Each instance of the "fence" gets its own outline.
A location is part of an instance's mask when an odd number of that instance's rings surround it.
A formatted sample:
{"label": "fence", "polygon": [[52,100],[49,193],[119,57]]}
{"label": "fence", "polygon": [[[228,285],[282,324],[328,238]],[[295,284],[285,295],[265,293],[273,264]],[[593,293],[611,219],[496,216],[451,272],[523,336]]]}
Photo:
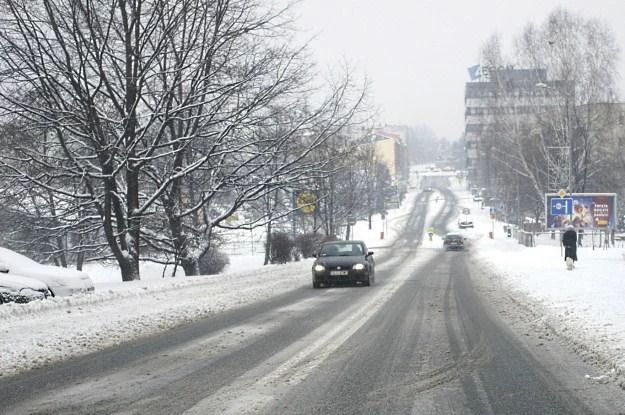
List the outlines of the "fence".
{"label": "fence", "polygon": [[220,246],[220,250],[229,255],[254,255],[263,254],[265,250],[265,236],[264,231],[258,230],[248,231],[250,230],[236,230],[228,232],[228,237]]}
{"label": "fence", "polygon": [[[530,247],[533,246],[560,246],[562,238],[563,230],[542,231],[526,231],[513,226],[504,225],[504,235],[517,240],[519,244]],[[616,233],[609,230],[578,230],[578,247],[590,247],[594,249],[605,249],[614,247],[621,248],[625,248],[625,235]]]}

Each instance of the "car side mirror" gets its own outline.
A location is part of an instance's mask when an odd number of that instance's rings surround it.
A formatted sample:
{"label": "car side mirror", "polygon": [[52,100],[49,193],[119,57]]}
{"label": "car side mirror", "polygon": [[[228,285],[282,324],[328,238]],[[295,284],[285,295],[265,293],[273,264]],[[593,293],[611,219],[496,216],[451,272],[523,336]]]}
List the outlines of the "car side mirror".
{"label": "car side mirror", "polygon": [[372,256],[374,252],[372,251],[368,251],[367,256]]}

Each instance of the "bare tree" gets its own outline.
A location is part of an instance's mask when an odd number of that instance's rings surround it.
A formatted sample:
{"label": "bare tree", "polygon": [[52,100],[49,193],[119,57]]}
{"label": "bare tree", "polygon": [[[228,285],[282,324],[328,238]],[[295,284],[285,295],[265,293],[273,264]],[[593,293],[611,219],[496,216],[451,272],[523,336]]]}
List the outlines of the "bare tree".
{"label": "bare tree", "polygon": [[[545,192],[571,186],[570,191],[584,191],[591,183],[601,165],[597,150],[604,145],[604,139],[599,132],[604,128],[601,123],[607,121],[589,108],[598,103],[612,102],[618,52],[612,31],[602,22],[577,15],[561,8],[553,11],[542,25],[528,24],[516,38],[512,54],[523,69],[516,79],[505,71],[495,71],[491,77],[490,101],[494,105],[483,109],[485,130],[480,143],[482,170],[487,176],[487,185],[520,215],[522,210],[535,211],[537,205],[542,205]],[[480,54],[487,63],[494,66],[505,61],[498,35],[493,35],[484,45]],[[513,183],[515,192],[510,190]]]}
{"label": "bare tree", "polygon": [[505,61],[501,36],[499,33],[494,33],[482,43],[479,52],[479,60],[483,66],[491,68],[496,68],[504,65]]}
{"label": "bare tree", "polygon": [[592,158],[595,146],[601,146],[601,138],[592,133],[603,126],[596,125],[598,118],[593,116],[594,112],[588,110],[588,105],[615,101],[615,81],[617,74],[616,67],[620,52],[611,29],[601,21],[572,13],[561,7],[552,12],[542,26],[528,25],[516,41],[516,52],[522,64],[535,68],[546,68],[547,78],[560,81],[562,86],[556,86],[563,99],[559,111],[551,111],[553,132],[561,135],[560,142],[571,140],[565,144],[571,147],[572,179],[573,191],[584,191],[597,165]]}
{"label": "bare tree", "polygon": [[[71,192],[76,190],[80,180],[61,173],[66,162],[58,145],[48,132],[31,127],[21,120],[12,120],[0,126],[2,132],[0,140],[4,150],[0,160],[0,202],[3,206],[2,222],[4,231],[2,237],[3,245],[22,251],[34,258],[44,261],[53,261],[61,266],[68,266],[73,263],[80,270],[86,254],[95,255],[101,250],[102,244],[95,242],[101,235],[99,222],[93,215],[89,215],[89,208],[85,202],[73,197]],[[55,192],[51,186],[60,186],[68,192]],[[33,178],[37,181],[42,181],[46,186],[33,185]],[[58,175],[50,175],[50,170],[56,170]]]}
{"label": "bare tree", "polygon": [[[4,160],[5,167],[31,184],[97,215],[111,253],[120,265],[123,281],[138,279],[141,245],[161,249],[168,246],[187,273],[198,273],[197,259],[208,250],[212,229],[245,203],[272,189],[278,181],[298,176],[299,162],[331,135],[346,125],[361,105],[363,94],[352,94],[352,83],[347,80],[337,86],[312,114],[304,114],[291,131],[270,139],[258,135],[258,129],[271,119],[271,104],[296,105],[310,78],[303,49],[291,48],[285,40],[287,17],[284,11],[253,0],[184,0],[176,2],[136,0],[118,3],[91,1],[42,0],[38,3],[4,0],[0,40],[0,107],[5,117],[24,120],[41,131],[52,131],[58,163],[43,165],[36,176],[21,168],[21,163],[39,164],[43,158],[36,141],[22,160]],[[265,162],[313,123],[322,126],[292,159],[278,169],[275,177],[260,176]]]}

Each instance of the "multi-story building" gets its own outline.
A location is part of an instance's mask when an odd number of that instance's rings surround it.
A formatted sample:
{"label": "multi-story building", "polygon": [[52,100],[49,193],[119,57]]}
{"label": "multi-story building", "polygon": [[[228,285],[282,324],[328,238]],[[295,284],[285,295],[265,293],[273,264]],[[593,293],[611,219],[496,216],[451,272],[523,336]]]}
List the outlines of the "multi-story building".
{"label": "multi-story building", "polygon": [[526,123],[539,114],[557,107],[566,107],[574,103],[572,83],[561,81],[547,81],[545,69],[531,69],[495,68],[488,71],[488,76],[483,76],[465,84],[465,131],[466,159],[469,182],[474,186],[487,188],[492,186],[492,149],[496,140],[501,140],[503,135],[508,134],[506,128],[522,122]]}
{"label": "multi-story building", "polygon": [[395,186],[401,186],[408,179],[409,163],[406,138],[400,127],[385,127],[383,128],[378,128],[373,131],[373,141],[375,148],[376,157],[382,161],[387,167]]}

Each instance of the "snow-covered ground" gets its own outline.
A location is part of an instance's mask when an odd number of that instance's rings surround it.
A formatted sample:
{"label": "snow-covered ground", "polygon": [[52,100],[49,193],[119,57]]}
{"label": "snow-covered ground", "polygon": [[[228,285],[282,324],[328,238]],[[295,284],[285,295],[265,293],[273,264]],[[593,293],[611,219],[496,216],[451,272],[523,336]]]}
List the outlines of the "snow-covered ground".
{"label": "snow-covered ground", "polygon": [[[0,376],[5,376],[73,356],[87,353],[141,336],[151,334],[212,313],[217,313],[264,299],[304,286],[310,286],[310,259],[283,265],[262,266],[263,254],[231,256],[231,265],[221,275],[179,278],[163,278],[162,269],[148,267],[142,270],[142,281],[122,283],[115,268],[93,267],[89,271],[97,288],[94,294],[35,301],[27,304],[7,304],[0,306]],[[587,359],[591,359],[603,369],[605,378],[620,382],[625,372],[625,261],[622,248],[599,249],[590,247],[579,247],[577,269],[566,271],[558,244],[541,244],[532,248],[524,247],[504,234],[502,224],[491,222],[487,209],[476,208],[472,213],[476,228],[464,230],[470,241],[471,260],[491,270],[490,274],[471,276],[481,279],[481,283],[497,285],[539,324],[559,334]],[[357,223],[353,237],[365,240],[374,251],[392,242],[405,220],[418,189],[413,187],[400,208],[389,212],[384,222],[377,217],[370,231],[366,223]],[[418,249],[443,249],[439,234],[430,242],[425,235]],[[437,193],[433,192],[430,197],[428,218],[432,218],[443,203],[436,202]],[[466,187],[454,179],[455,191],[462,200],[470,200]],[[494,230],[494,238],[487,237]],[[379,239],[383,230],[385,239]]]}

